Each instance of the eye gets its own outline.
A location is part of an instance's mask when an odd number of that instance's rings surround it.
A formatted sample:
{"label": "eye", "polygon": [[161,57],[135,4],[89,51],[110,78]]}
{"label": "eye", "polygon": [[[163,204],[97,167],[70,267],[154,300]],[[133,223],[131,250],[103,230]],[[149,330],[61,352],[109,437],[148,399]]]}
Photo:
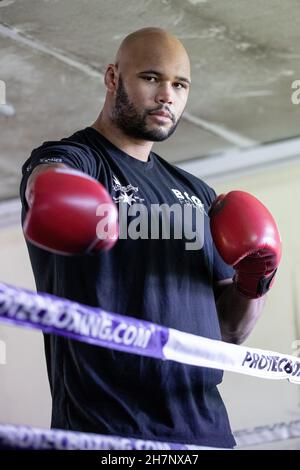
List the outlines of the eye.
{"label": "eye", "polygon": [[156,77],[152,76],[142,76],[144,77],[140,77],[143,79],[149,82],[150,82],[154,83],[157,79]]}
{"label": "eye", "polygon": [[182,89],[187,87],[183,84],[179,82],[177,82],[172,85],[177,89]]}

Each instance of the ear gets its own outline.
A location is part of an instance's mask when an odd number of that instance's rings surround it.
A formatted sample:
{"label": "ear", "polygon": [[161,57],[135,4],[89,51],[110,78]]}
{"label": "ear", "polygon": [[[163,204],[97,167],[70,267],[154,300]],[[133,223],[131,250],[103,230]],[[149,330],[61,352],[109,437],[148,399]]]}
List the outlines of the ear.
{"label": "ear", "polygon": [[107,67],[105,74],[104,81],[106,87],[108,91],[109,92],[113,93],[116,91],[117,87],[118,74],[117,70],[117,66],[114,64],[109,64]]}

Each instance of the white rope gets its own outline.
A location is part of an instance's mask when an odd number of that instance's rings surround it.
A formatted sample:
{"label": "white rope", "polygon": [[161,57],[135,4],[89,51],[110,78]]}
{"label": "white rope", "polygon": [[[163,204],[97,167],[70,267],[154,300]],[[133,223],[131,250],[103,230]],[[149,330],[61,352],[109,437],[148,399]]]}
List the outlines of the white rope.
{"label": "white rope", "polygon": [[107,312],[99,308],[94,308],[47,294],[37,294],[33,292],[0,283],[0,321],[16,325],[26,326],[99,346],[135,354],[152,357],[163,360],[170,360],[200,367],[206,367],[240,373],[261,378],[277,380],[286,379],[294,383],[300,383],[300,360],[295,356],[283,354],[277,352],[231,344],[198,336],[119,314]]}
{"label": "white rope", "polygon": [[237,431],[233,433],[237,443],[237,445],[242,447],[255,445],[274,442],[278,441],[282,441],[290,439],[300,438],[300,420],[297,420],[286,423],[282,422],[271,425],[258,426],[251,429],[246,429]]}

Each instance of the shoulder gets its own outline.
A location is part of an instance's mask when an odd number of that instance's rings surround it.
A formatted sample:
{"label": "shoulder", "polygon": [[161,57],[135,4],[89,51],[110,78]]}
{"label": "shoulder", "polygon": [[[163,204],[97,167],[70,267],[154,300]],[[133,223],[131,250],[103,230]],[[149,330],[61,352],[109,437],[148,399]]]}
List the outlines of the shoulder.
{"label": "shoulder", "polygon": [[[90,147],[84,143],[84,139],[82,133],[84,131],[79,131],[68,137],[65,137],[59,140],[54,140],[44,141],[41,145],[37,147],[32,150],[31,157],[35,156],[36,154],[56,152],[60,152],[69,154],[73,153],[77,154],[81,152],[84,153],[90,153]],[[56,162],[55,158],[52,159],[48,157],[48,162]]]}
{"label": "shoulder", "polygon": [[57,140],[45,141],[38,147],[34,148],[29,157],[24,164],[22,170],[23,174],[27,173],[31,173],[34,167],[40,164],[64,164],[80,170],[93,176],[96,176],[96,170],[101,162],[99,154],[96,154],[85,138],[85,129],[76,132],[70,136]]}

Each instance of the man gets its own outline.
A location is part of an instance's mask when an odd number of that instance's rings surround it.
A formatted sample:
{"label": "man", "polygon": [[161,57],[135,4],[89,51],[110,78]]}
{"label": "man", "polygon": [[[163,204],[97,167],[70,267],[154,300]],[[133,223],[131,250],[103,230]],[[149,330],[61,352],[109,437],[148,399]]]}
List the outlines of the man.
{"label": "man", "polygon": [[[263,305],[262,295],[268,288],[277,267],[279,256],[267,247],[265,251],[272,261],[267,270],[264,255],[255,255],[240,263],[233,282],[234,271],[219,256],[211,237],[208,214],[216,195],[205,183],[168,163],[151,151],[153,142],[166,140],[175,130],[186,105],[191,80],[189,58],[181,42],[165,31],[157,28],[145,28],[127,36],[120,47],[114,64],[108,66],[105,74],[106,96],[104,107],[94,124],[61,141],[49,142],[34,150],[24,166],[21,187],[24,226],[30,257],[38,290],[47,292],[110,311],[132,316],[184,331],[211,338],[240,343],[249,335],[261,312]],[[153,440],[178,442],[224,448],[234,447],[234,442],[224,405],[216,388],[223,376],[221,371],[141,357],[99,348],[60,337],[45,336],[47,364],[53,402],[51,427]],[[203,216],[204,246],[197,250],[186,250],[184,240],[166,239],[121,238],[115,245],[107,240],[109,250],[91,250],[95,245],[87,235],[82,236],[83,228],[80,222],[90,204],[89,193],[94,191],[95,179],[101,183],[116,202],[123,202],[128,208],[137,202],[149,208],[154,204],[171,204],[190,205]],[[225,224],[229,224],[248,202],[234,195],[238,210],[231,213],[231,202],[226,200]],[[218,223],[215,238],[219,235],[218,214],[222,214],[223,201],[219,199],[215,204],[214,220]],[[90,175],[94,180],[84,178],[69,171],[69,167]],[[235,233],[234,247],[243,246],[240,236]],[[99,202],[108,202],[107,195],[100,190]],[[40,213],[46,213],[46,225],[41,228]],[[52,212],[45,210],[45,196]],[[86,240],[86,249],[80,249],[82,239]],[[222,250],[222,239],[220,235],[217,247]],[[262,248],[257,245],[245,254]],[[240,253],[232,264],[243,259]],[[69,216],[75,207],[77,216]],[[80,233],[80,243],[73,239]],[[63,179],[63,186],[54,182]]]}

